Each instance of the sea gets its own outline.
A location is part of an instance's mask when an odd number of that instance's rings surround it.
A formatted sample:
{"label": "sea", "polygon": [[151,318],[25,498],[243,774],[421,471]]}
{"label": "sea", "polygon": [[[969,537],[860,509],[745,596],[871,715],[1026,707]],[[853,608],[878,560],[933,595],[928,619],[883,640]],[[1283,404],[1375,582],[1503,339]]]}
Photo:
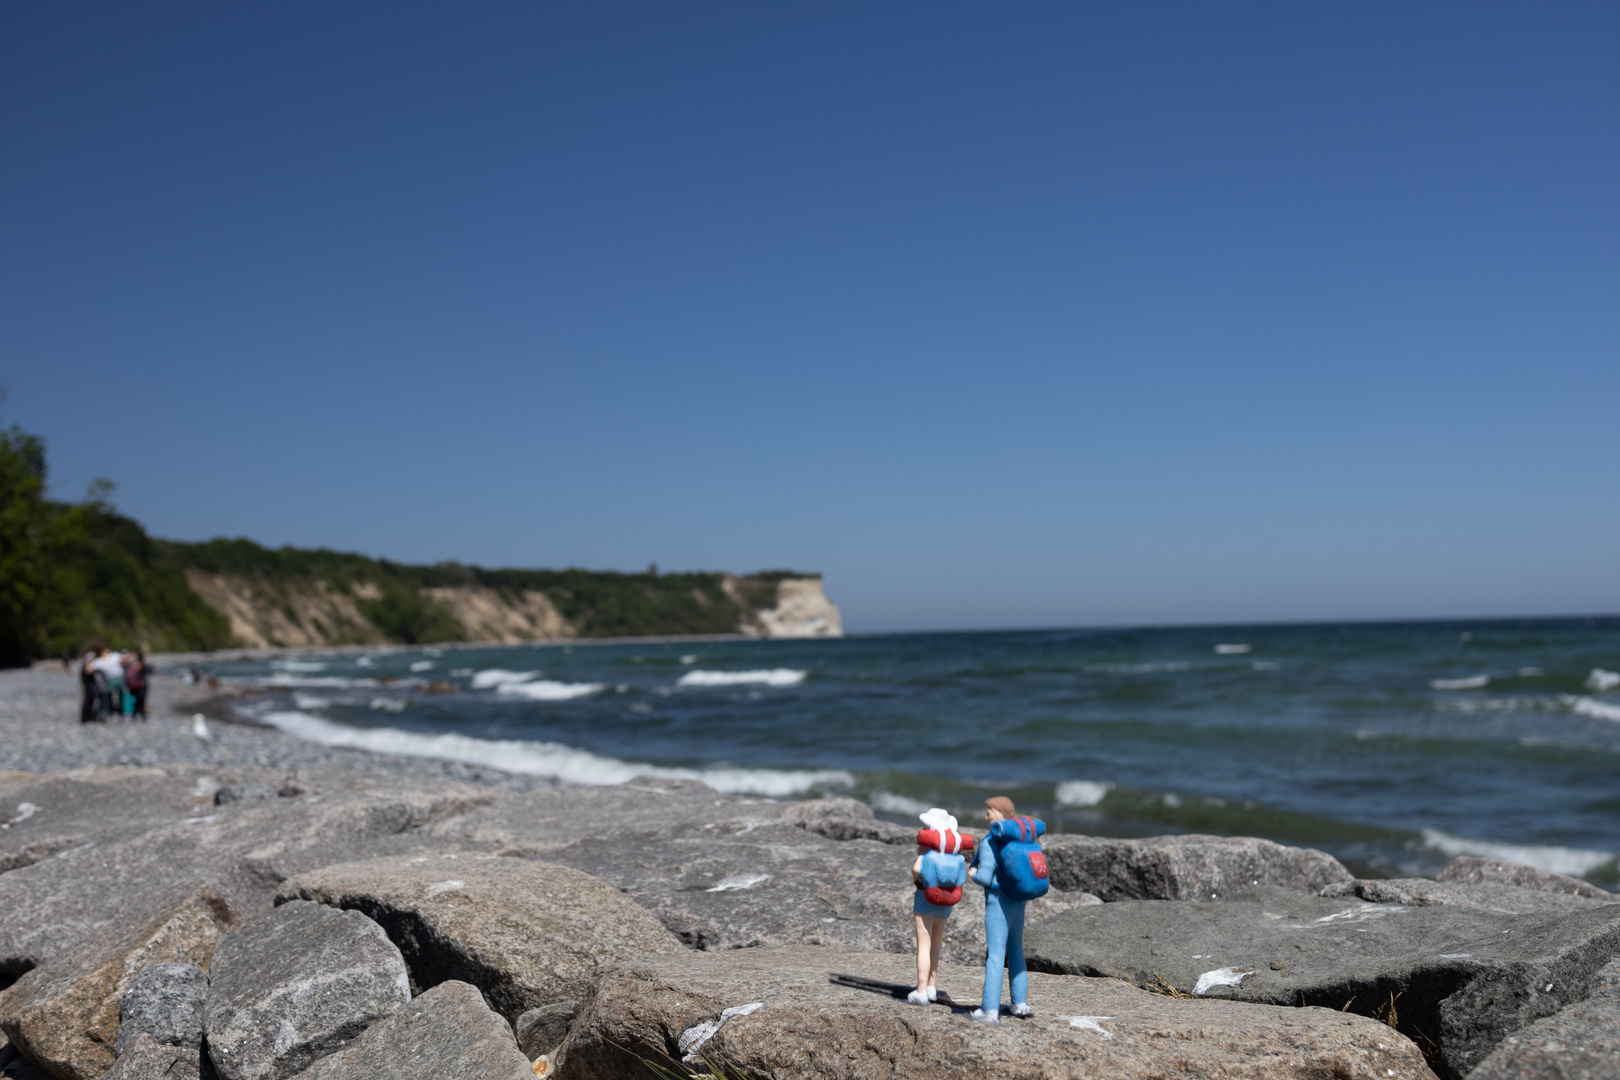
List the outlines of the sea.
{"label": "sea", "polygon": [[888,820],[910,822],[932,805],[976,821],[987,796],[1006,795],[1055,831],[1129,837],[1189,832],[1257,836],[1331,851],[1361,877],[1432,875],[1459,853],[1507,859],[1614,887],[1620,870],[1620,616],[1603,618],[885,634],[811,640],[648,641],[492,646],[389,647],[214,663],[212,673],[256,690],[238,707],[246,716],[318,743],[467,762],[571,784],[613,784],[640,775],[699,779],[721,791],[782,799],[829,795],[857,796]]}

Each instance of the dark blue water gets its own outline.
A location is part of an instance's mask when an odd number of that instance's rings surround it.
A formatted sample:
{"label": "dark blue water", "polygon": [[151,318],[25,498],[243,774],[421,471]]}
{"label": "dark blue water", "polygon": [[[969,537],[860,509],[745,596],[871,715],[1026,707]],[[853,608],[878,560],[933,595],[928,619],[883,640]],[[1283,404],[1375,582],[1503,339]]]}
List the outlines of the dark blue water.
{"label": "dark blue water", "polygon": [[700,777],[722,789],[782,796],[816,793],[856,794],[898,821],[936,804],[967,818],[989,794],[1005,793],[1059,829],[1121,836],[1191,831],[1260,835],[1329,849],[1364,873],[1431,873],[1458,852],[1489,854],[1614,883],[1620,838],[1620,675],[1620,618],[1562,620],[921,634],[818,640],[411,649],[217,665],[218,673],[268,688],[248,708],[302,737],[391,751],[451,757],[574,782],[613,782],[650,769]]}

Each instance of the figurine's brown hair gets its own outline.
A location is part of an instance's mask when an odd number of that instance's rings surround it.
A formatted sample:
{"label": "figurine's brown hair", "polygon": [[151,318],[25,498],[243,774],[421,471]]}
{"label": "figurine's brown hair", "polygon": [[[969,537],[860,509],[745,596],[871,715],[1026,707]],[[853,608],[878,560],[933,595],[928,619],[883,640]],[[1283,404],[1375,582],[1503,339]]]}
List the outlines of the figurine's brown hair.
{"label": "figurine's brown hair", "polygon": [[985,799],[985,804],[988,809],[993,809],[1002,814],[1004,818],[1011,820],[1018,816],[1012,800],[1004,796],[997,796]]}

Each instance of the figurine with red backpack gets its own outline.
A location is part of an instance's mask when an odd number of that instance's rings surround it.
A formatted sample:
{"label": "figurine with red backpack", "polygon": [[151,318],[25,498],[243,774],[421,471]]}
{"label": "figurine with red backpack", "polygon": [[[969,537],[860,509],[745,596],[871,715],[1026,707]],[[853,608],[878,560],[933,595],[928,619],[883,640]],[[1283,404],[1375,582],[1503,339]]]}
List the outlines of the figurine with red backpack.
{"label": "figurine with red backpack", "polygon": [[918,816],[925,827],[917,833],[918,856],[912,868],[912,876],[917,888],[913,908],[917,945],[918,987],[906,997],[911,1004],[926,1005],[937,999],[936,981],[945,926],[953,906],[959,902],[967,879],[967,867],[963,852],[973,850],[973,836],[959,832],[957,820],[944,809],[934,808]]}
{"label": "figurine with red backpack", "polygon": [[1038,838],[1045,833],[1044,821],[1018,815],[1010,798],[998,796],[986,800],[986,818],[991,830],[976,849],[970,878],[986,889],[985,923],[987,946],[986,972],[980,1008],[970,1013],[975,1022],[999,1023],[1003,967],[1010,976],[1011,1015],[1028,1018],[1033,1012],[1027,1001],[1028,978],[1022,946],[1026,902],[1045,895],[1049,887],[1047,868]]}

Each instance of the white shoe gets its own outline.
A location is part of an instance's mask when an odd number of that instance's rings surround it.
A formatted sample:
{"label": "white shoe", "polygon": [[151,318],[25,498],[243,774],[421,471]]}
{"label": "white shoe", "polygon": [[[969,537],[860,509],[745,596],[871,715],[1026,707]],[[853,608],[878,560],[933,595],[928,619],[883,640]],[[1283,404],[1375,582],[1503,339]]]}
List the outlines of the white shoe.
{"label": "white shoe", "polygon": [[990,1024],[999,1024],[999,1013],[986,1013],[980,1008],[976,1008],[969,1014],[972,1020],[979,1023]]}
{"label": "white shoe", "polygon": [[921,989],[917,989],[908,994],[906,1000],[909,1004],[926,1006],[931,1002],[925,990]]}
{"label": "white shoe", "polygon": [[938,997],[938,992],[936,987],[931,986],[926,989],[927,1000],[931,1003],[936,1002]]}
{"label": "white shoe", "polygon": [[1029,1017],[1033,1015],[1033,1010],[1031,1006],[1026,1003],[1016,1003],[1011,1006],[1011,1014],[1016,1017]]}

